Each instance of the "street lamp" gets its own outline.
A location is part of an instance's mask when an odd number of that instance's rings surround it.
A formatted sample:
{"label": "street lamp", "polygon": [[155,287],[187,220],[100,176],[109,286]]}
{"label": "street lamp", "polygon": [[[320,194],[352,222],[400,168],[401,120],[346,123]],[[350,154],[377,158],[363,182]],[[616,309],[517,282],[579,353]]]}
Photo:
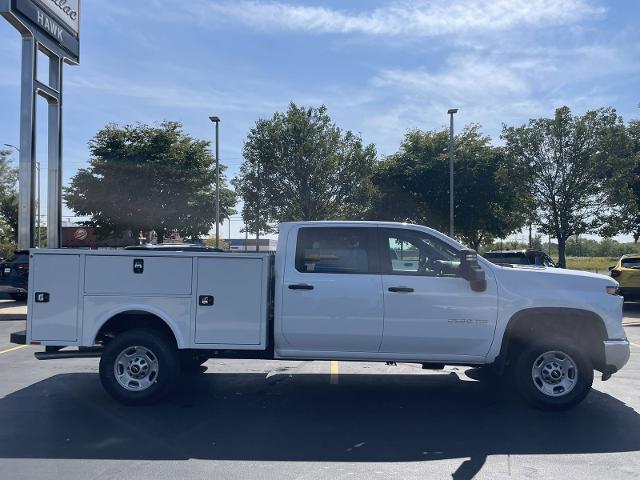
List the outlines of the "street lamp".
{"label": "street lamp", "polygon": [[449,149],[449,154],[450,160],[449,162],[450,178],[450,237],[454,237],[454,161],[455,157],[454,144],[454,114],[458,112],[458,109],[449,109],[447,113],[450,115]]}
{"label": "street lamp", "polygon": [[216,136],[215,147],[216,169],[216,237],[216,248],[219,248],[219,235],[220,213],[220,182],[219,159],[219,128],[220,118],[216,116],[212,116],[208,118],[215,124],[215,132]]}
{"label": "street lamp", "polygon": [[[40,198],[40,162],[36,160],[36,176],[37,184],[36,182],[37,198],[37,203],[36,201],[37,209],[37,222],[36,226],[37,230],[37,246],[40,247],[41,245],[41,232],[40,223],[41,219]],[[5,143],[4,146],[12,148],[16,150],[20,155],[20,149],[14,145]]]}

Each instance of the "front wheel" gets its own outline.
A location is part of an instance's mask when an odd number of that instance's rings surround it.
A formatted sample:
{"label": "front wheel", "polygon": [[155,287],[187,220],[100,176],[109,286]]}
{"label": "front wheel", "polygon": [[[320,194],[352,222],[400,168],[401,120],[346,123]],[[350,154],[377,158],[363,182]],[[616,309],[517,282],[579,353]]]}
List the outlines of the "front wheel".
{"label": "front wheel", "polygon": [[593,379],[593,367],[587,355],[569,340],[561,339],[552,339],[544,341],[535,342],[524,347],[516,359],[514,371],[514,379],[520,393],[529,403],[538,408],[546,410],[563,410],[573,407],[581,402],[591,390]]}
{"label": "front wheel", "polygon": [[155,403],[167,395],[176,382],[180,369],[180,363],[177,349],[166,335],[152,329],[134,329],[118,335],[106,345],[100,361],[99,371],[102,384],[106,391],[119,402],[130,405]]}

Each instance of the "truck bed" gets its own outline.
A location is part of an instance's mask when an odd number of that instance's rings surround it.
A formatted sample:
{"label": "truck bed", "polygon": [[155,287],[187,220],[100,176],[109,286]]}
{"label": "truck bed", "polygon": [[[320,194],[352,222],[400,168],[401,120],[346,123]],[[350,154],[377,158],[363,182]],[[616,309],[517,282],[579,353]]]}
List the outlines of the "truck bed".
{"label": "truck bed", "polygon": [[176,252],[127,250],[117,251],[93,251],[34,249],[30,251],[31,260],[28,308],[27,341],[56,346],[93,346],[106,323],[116,318],[133,318],[140,315],[155,316],[164,321],[174,333],[179,348],[206,349],[263,350],[267,345],[267,324],[269,300],[269,282],[272,261],[269,254],[247,253]]}

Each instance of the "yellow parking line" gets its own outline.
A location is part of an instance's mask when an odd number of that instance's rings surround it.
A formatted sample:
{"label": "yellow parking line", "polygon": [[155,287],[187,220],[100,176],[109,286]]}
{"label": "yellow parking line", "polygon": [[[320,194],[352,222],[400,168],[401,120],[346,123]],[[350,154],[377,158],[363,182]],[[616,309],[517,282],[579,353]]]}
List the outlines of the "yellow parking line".
{"label": "yellow parking line", "polygon": [[339,366],[339,365],[338,361],[331,361],[330,364],[330,384],[338,384]]}
{"label": "yellow parking line", "polygon": [[0,355],[21,349],[26,347],[29,345],[20,345],[15,347],[0,351]]}

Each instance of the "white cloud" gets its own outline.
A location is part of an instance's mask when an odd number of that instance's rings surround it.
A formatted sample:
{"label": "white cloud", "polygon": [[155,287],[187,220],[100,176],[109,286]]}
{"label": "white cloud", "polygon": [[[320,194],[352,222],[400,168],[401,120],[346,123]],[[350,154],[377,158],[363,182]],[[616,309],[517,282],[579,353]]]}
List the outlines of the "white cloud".
{"label": "white cloud", "polygon": [[316,6],[302,6],[289,3],[245,1],[219,3],[199,0],[181,3],[181,8],[192,13],[194,17],[206,22],[218,20],[234,20],[259,29],[281,29],[322,33],[356,33],[370,35],[397,36],[434,36],[458,33],[491,32],[526,26],[548,26],[570,24],[589,16],[598,16],[604,12],[603,8],[591,5],[587,0],[447,0],[417,1],[397,0],[386,6],[362,13]]}
{"label": "white cloud", "polygon": [[244,92],[219,91],[212,88],[202,90],[180,84],[162,84],[149,81],[139,81],[101,74],[79,75],[67,78],[66,87],[71,88],[95,91],[105,95],[134,98],[150,105],[167,108],[190,109],[205,109],[213,105],[236,111],[252,111],[263,109],[276,109],[280,104],[251,95],[248,95]]}

